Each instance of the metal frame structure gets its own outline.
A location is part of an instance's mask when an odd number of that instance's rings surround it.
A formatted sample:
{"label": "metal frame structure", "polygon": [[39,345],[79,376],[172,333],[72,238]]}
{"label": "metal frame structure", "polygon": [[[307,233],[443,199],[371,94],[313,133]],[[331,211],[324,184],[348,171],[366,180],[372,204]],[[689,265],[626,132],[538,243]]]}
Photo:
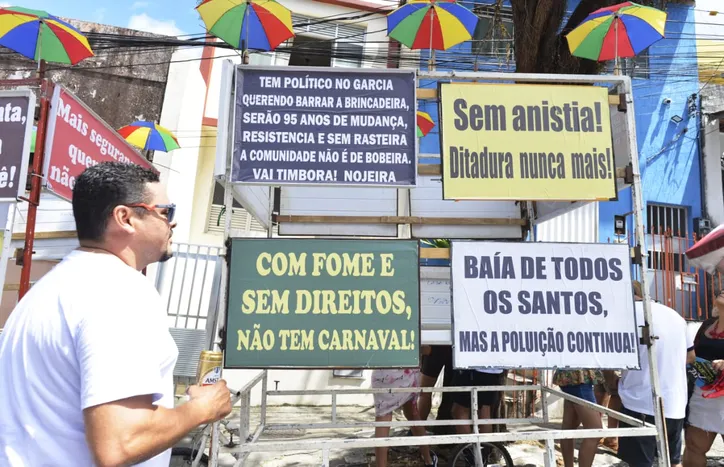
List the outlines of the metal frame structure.
{"label": "metal frame structure", "polygon": [[[651,301],[646,278],[647,260],[646,256],[643,203],[635,124],[632,82],[628,76],[600,75],[552,75],[511,73],[418,71],[418,80],[497,82],[541,84],[580,84],[613,86],[625,105],[631,168],[633,173],[632,193],[636,244],[642,249],[639,276],[643,291],[644,322],[642,327],[643,343],[649,348],[648,359],[655,416],[654,426],[541,385],[510,386],[380,389],[267,391],[267,371],[263,371],[242,390],[240,420],[241,440],[248,440],[237,451],[240,455],[236,465],[240,466],[249,453],[264,451],[286,451],[314,447],[323,450],[323,466],[329,466],[329,450],[344,448],[366,448],[380,446],[406,446],[412,443],[409,437],[401,437],[259,442],[262,433],[267,430],[295,428],[353,428],[382,426],[441,425],[473,424],[474,433],[467,435],[443,435],[415,437],[414,445],[432,445],[466,443],[536,440],[545,440],[545,467],[555,467],[554,439],[600,438],[606,436],[656,436],[659,454],[658,467],[668,467],[670,463],[666,435],[663,401],[661,397],[657,361],[654,347],[657,343],[652,324]],[[340,423],[336,415],[336,397],[340,394],[372,394],[378,392],[460,392],[470,391],[473,403],[471,410],[472,419],[447,421]],[[483,434],[479,432],[478,424],[517,424],[549,421],[547,405],[549,395],[556,395],[568,401],[588,407],[631,425],[633,428],[582,430],[556,430]],[[298,395],[315,395],[331,395],[332,411],[330,423],[318,424],[266,425],[267,396]],[[542,419],[518,419],[478,420],[475,393],[480,390],[541,391]],[[219,146],[224,148],[225,172],[224,182],[226,212],[231,212],[233,199],[231,178],[233,138],[233,132],[219,124]],[[249,439],[250,392],[262,382],[262,412],[261,421],[254,434]],[[228,268],[223,268],[218,318],[226,312],[228,277]],[[213,426],[210,465],[218,466],[218,423]],[[227,125],[233,128],[235,108],[235,86],[231,86],[231,109],[221,109],[225,113],[231,110]],[[270,200],[268,237],[272,236],[272,214],[274,203],[274,187],[270,187]],[[227,215],[225,225],[225,241],[231,235],[231,216]],[[482,466],[478,448],[476,458],[478,466]],[[230,102],[222,96],[221,102]],[[233,65],[224,62],[225,67]]]}
{"label": "metal frame structure", "polygon": [[[554,441],[558,439],[572,439],[613,437],[657,436],[656,426],[539,384],[524,386],[435,387],[423,388],[298,390],[267,390],[267,370],[263,370],[238,392],[241,404],[239,415],[239,438],[242,444],[232,452],[237,460],[234,467],[240,467],[252,452],[278,452],[315,449],[322,451],[323,467],[329,467],[330,454],[332,450],[417,445],[442,445],[536,440],[545,442],[545,467],[556,466]],[[340,420],[337,413],[337,397],[341,395],[368,395],[378,393],[409,393],[471,392],[471,419],[386,422],[345,422]],[[479,432],[479,426],[499,424],[516,425],[533,425],[551,422],[547,408],[548,396],[554,396],[594,410],[628,424],[632,428],[567,430],[538,430],[483,434]],[[259,441],[264,433],[285,430],[303,429],[308,430],[338,429],[343,430],[358,430],[362,428],[388,427],[397,428],[416,426],[453,426],[473,424],[474,433],[465,435],[435,435],[415,437],[413,442],[409,437],[313,439],[274,441]],[[517,419],[479,419],[476,392],[481,391],[541,391],[541,417]],[[267,423],[268,396],[296,396],[322,395],[330,397],[330,421],[321,423]],[[252,432],[250,424],[251,414],[250,393],[261,384],[260,422]],[[218,451],[210,457],[218,460]]]}

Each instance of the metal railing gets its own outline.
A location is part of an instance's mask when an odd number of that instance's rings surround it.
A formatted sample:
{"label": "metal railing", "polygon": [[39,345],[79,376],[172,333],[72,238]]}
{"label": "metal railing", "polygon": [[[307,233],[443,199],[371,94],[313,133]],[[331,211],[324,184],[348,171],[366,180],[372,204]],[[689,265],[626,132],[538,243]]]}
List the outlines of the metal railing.
{"label": "metal railing", "polygon": [[[711,317],[715,301],[714,290],[721,287],[724,283],[721,273],[709,274],[703,270],[690,267],[684,252],[700,239],[695,235],[682,230],[675,230],[664,225],[650,228],[651,233],[647,234],[648,264],[648,282],[652,299],[674,309],[688,321],[703,321]],[[635,246],[631,236],[615,239],[615,241]],[[634,273],[634,279],[639,279],[637,269]]]}
{"label": "metal railing", "polygon": [[170,328],[177,328],[205,330],[209,340],[210,349],[213,330],[221,283],[221,273],[223,266],[222,247],[181,243],[173,244],[174,254],[171,259],[163,263],[159,264],[156,279],[156,287],[165,304]]}

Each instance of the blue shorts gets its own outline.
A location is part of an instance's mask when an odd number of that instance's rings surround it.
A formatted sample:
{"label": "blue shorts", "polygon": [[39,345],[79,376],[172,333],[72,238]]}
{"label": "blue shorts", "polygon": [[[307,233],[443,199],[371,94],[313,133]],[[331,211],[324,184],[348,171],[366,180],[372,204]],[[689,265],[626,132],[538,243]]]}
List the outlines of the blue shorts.
{"label": "blue shorts", "polygon": [[594,392],[594,388],[592,384],[582,384],[578,385],[564,386],[560,387],[561,391],[567,394],[587,401],[595,404],[597,403],[595,397]]}

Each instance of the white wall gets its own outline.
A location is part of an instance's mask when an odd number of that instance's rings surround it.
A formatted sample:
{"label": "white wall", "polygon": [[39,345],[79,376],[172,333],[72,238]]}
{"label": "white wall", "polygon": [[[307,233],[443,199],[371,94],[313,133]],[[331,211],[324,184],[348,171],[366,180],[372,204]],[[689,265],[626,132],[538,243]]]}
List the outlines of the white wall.
{"label": "white wall", "polygon": [[157,151],[154,156],[154,163],[161,174],[162,182],[166,184],[170,199],[178,205],[177,216],[178,225],[174,232],[174,239],[179,242],[188,242],[191,230],[191,214],[193,205],[200,148],[205,144],[206,138],[202,138],[202,124],[206,91],[206,86],[199,67],[202,52],[201,48],[180,49],[173,54],[169,72],[160,123],[178,137],[180,149],[167,153]]}
{"label": "white wall", "polygon": [[[61,259],[80,245],[74,235],[75,225],[71,203],[47,192],[41,193],[41,195],[37,212],[35,233],[63,232],[65,238],[46,239],[38,238],[34,239],[34,260],[49,260],[53,261]],[[11,240],[11,256],[15,249],[24,247],[24,236],[26,228],[28,206],[27,202],[19,202],[10,208],[15,210],[12,232],[16,235],[23,235],[23,239]]]}
{"label": "white wall", "polygon": [[592,202],[583,204],[576,208],[542,222],[536,224],[536,240],[543,242],[567,242],[598,243],[598,202]]}
{"label": "white wall", "polygon": [[704,134],[703,163],[702,172],[703,178],[706,209],[708,216],[714,225],[718,225],[724,223],[724,193],[722,187],[721,157],[724,150],[724,134],[720,133],[719,128],[719,120],[715,119],[708,121],[704,120]]}

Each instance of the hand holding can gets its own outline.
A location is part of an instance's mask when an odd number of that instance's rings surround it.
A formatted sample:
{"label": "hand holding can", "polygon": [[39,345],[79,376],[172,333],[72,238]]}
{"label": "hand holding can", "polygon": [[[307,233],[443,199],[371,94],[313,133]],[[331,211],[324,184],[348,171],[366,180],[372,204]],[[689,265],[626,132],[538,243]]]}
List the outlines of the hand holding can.
{"label": "hand holding can", "polygon": [[197,373],[197,386],[189,387],[188,392],[191,401],[194,401],[201,406],[206,414],[207,423],[211,423],[224,419],[232,410],[231,395],[225,381],[221,379],[223,352],[206,351],[202,351],[200,357]]}
{"label": "hand holding can", "polygon": [[198,404],[203,410],[205,414],[205,423],[212,423],[223,419],[232,412],[231,394],[224,379],[214,384],[206,386],[193,386],[189,387],[188,393],[190,397],[190,402]]}
{"label": "hand holding can", "polygon": [[197,384],[200,386],[205,386],[214,384],[221,379],[222,369],[223,353],[221,352],[203,350],[200,355],[199,364],[197,368]]}

